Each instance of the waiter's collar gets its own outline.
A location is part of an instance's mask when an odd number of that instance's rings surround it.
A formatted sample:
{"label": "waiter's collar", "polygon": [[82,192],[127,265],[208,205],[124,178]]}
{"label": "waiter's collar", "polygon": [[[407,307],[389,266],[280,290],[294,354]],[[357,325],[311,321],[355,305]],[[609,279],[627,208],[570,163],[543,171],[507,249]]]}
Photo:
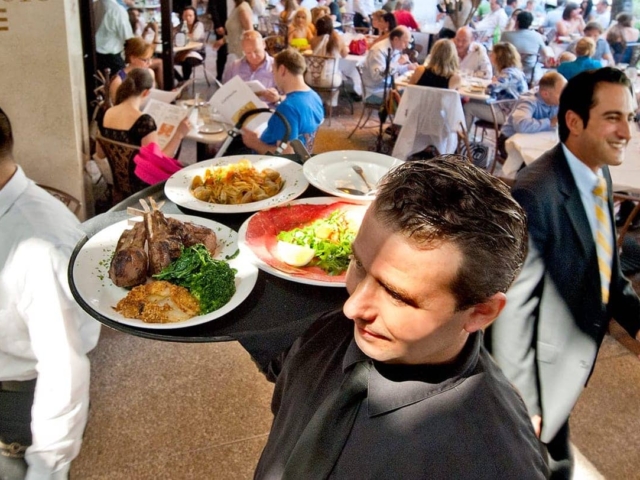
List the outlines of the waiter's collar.
{"label": "waiter's collar", "polygon": [[[420,401],[453,388],[465,379],[477,365],[482,339],[482,332],[476,332],[470,336],[454,363],[443,365],[396,365],[373,362],[374,367],[370,371],[369,376],[368,399],[368,413],[370,417],[382,414]],[[353,338],[347,349],[343,362],[343,372],[355,363],[362,361],[372,361],[359,348]]]}
{"label": "waiter's collar", "polygon": [[14,174],[2,189],[0,189],[0,217],[4,216],[16,201],[21,194],[27,189],[30,181],[26,176],[20,166],[18,166]]}

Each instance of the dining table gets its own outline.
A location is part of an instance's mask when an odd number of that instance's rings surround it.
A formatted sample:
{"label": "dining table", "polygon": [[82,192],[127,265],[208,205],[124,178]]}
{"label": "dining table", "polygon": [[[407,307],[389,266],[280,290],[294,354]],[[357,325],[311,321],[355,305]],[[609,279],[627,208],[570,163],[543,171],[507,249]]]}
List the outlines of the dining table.
{"label": "dining table", "polygon": [[[507,154],[507,158],[502,168],[503,176],[507,178],[514,178],[519,169],[532,163],[544,153],[554,147],[559,141],[557,130],[529,134],[517,133],[506,140],[505,147]],[[614,191],[623,191],[640,193],[640,133],[634,124],[632,128],[631,138],[627,146],[625,159],[621,165],[609,167]]]}
{"label": "dining table", "polygon": [[[237,341],[245,348],[259,367],[265,372],[271,359],[291,345],[295,339],[303,333],[320,314],[340,308],[348,296],[345,287],[330,287],[305,284],[278,277],[259,270],[255,286],[246,299],[237,307],[221,317],[208,322],[183,328],[157,329],[130,326],[106,317],[95,310],[83,299],[75,285],[73,272],[75,260],[83,246],[92,236],[113,224],[131,217],[126,211],[130,207],[138,207],[141,199],[152,199],[157,202],[163,202],[162,212],[166,214],[182,214],[214,220],[236,231],[252,213],[206,213],[187,209],[176,204],[166,197],[163,182],[146,188],[114,206],[107,212],[85,221],[81,226],[87,236],[78,243],[71,257],[68,274],[72,294],[81,307],[94,318],[106,326],[131,335],[159,341],[194,343]],[[321,197],[327,195],[311,185],[300,198]]]}
{"label": "dining table", "polygon": [[[186,45],[178,47],[174,45],[173,48],[173,54],[184,51],[197,50],[201,50],[204,44],[205,43],[201,42],[189,41]],[[155,52],[159,54],[162,53],[162,43],[157,43],[155,47]]]}

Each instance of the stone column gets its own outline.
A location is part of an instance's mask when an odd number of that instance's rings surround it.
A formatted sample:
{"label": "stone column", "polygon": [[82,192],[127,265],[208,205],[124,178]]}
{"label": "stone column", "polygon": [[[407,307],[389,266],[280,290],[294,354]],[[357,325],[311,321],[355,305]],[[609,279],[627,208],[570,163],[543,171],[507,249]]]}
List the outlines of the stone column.
{"label": "stone column", "polygon": [[78,0],[0,0],[0,106],[9,116],[13,126],[15,142],[14,156],[16,160],[34,181],[66,191],[82,201],[83,207],[80,216],[84,218],[86,205],[83,171],[85,155],[89,150],[82,47],[79,18]]}

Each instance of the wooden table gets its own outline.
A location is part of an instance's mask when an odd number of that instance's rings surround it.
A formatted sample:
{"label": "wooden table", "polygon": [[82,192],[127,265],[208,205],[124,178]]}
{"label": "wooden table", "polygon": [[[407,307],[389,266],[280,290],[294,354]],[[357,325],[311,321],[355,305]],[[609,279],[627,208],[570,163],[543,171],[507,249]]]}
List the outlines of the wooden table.
{"label": "wooden table", "polygon": [[[203,42],[198,42],[190,41],[187,45],[181,47],[173,46],[173,52],[174,54],[179,52],[193,50],[200,50],[204,46]],[[160,43],[155,45],[155,53],[162,53],[162,44]]]}

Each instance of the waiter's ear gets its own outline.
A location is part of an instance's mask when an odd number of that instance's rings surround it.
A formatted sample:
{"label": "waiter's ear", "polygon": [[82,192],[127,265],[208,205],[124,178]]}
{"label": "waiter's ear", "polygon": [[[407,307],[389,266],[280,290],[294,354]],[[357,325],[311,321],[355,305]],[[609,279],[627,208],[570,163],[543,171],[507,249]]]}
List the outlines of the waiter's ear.
{"label": "waiter's ear", "polygon": [[498,292],[493,295],[483,302],[470,307],[466,313],[468,317],[464,325],[464,330],[470,333],[486,328],[496,319],[506,304],[506,295],[502,292]]}

